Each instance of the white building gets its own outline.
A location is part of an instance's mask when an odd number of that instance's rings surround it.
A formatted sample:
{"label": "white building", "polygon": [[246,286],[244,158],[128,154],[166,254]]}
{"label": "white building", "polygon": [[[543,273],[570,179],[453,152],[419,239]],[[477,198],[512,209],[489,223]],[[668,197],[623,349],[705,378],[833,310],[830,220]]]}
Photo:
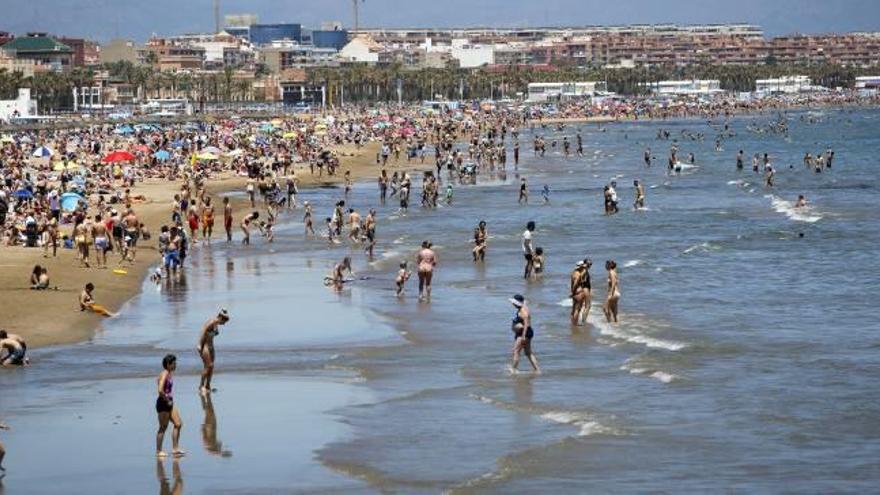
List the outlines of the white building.
{"label": "white building", "polygon": [[450,53],[451,57],[459,61],[459,66],[464,69],[481,67],[487,65],[491,65],[495,63],[494,51],[495,52],[494,46],[488,45],[471,44],[467,39],[453,39],[450,48]]}
{"label": "white building", "polygon": [[379,54],[382,50],[381,46],[368,36],[357,36],[342,48],[339,52],[339,61],[348,62],[377,63],[379,60]]}
{"label": "white building", "polygon": [[588,82],[550,82],[528,83],[528,102],[541,102],[561,100],[575,98],[591,97],[605,90],[605,82],[586,81]]}
{"label": "white building", "polygon": [[817,88],[812,86],[810,78],[804,75],[799,75],[795,76],[786,76],[778,78],[766,79],[760,79],[756,80],[756,92],[761,93],[797,93],[810,91]]}
{"label": "white building", "polygon": [[706,96],[724,92],[720,87],[720,80],[706,80],[694,79],[692,80],[682,80],[662,81],[647,83],[647,87],[649,87],[655,95],[662,96]]}
{"label": "white building", "polygon": [[7,122],[13,118],[28,118],[37,116],[37,102],[31,98],[30,89],[24,88],[18,89],[18,97],[14,100],[0,100],[0,121]]}
{"label": "white building", "polygon": [[875,89],[880,88],[880,76],[860,76],[856,77],[855,84],[855,89]]}

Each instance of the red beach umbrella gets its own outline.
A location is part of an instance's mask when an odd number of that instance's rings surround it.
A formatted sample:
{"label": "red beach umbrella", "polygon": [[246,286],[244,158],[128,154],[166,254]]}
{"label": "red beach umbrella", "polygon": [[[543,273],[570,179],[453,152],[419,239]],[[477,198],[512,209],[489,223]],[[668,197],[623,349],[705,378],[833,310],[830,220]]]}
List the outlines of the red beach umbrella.
{"label": "red beach umbrella", "polygon": [[111,153],[103,158],[102,163],[111,163],[132,161],[137,158],[132,154],[130,152],[117,150]]}

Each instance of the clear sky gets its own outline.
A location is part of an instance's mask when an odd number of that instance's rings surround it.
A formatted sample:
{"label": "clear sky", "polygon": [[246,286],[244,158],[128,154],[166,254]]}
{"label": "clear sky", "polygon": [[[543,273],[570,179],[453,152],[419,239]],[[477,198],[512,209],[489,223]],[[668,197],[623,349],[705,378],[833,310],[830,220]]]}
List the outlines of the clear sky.
{"label": "clear sky", "polygon": [[[760,25],[770,35],[806,32],[880,31],[880,0],[482,0],[364,0],[361,6],[361,25],[365,27],[418,27],[477,26],[515,27],[558,25],[593,25],[647,23],[708,23],[747,22]],[[163,35],[213,31],[212,0],[0,0],[0,30],[22,34],[27,31],[48,31],[58,35],[81,36],[103,41],[119,36],[143,41],[153,34]],[[309,27],[319,28],[321,21],[338,20],[348,26],[352,23],[351,0],[221,0],[221,13],[256,13],[262,22],[297,22]]]}

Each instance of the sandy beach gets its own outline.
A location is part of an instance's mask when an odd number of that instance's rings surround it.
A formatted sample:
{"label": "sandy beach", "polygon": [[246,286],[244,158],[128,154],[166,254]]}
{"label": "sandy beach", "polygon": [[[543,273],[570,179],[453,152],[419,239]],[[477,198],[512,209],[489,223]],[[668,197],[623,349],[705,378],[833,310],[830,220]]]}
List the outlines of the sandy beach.
{"label": "sandy beach", "polygon": [[[158,260],[154,241],[142,242],[135,265],[123,267],[127,274],[115,274],[112,269],[116,256],[111,253],[108,258],[111,269],[79,268],[73,249],[59,249],[57,257],[44,258],[42,248],[6,247],[0,251],[0,314],[4,315],[3,328],[23,336],[31,347],[77,343],[88,339],[101,328],[103,317],[90,312],[80,312],[78,306],[78,295],[86,283],[91,282],[96,286],[95,297],[98,302],[115,312],[141,290],[141,285],[149,270]],[[340,155],[341,167],[339,173],[333,176],[310,175],[307,164],[297,164],[296,170],[302,188],[337,184],[341,182],[345,171],[349,169],[353,180],[375,179],[379,170],[374,159],[379,148],[379,143],[369,143],[359,150],[352,146],[340,146],[335,149]],[[148,229],[156,235],[162,225],[168,223],[170,216],[170,204],[181,183],[150,179],[138,184],[132,192],[146,196],[147,202],[135,206],[135,210]],[[234,191],[244,191],[245,178],[228,174],[208,182],[209,195],[215,196]],[[48,267],[53,284],[59,290],[33,291],[28,288],[28,277],[34,264]],[[237,235],[237,223],[249,207],[243,197],[232,196]],[[389,161],[388,172],[404,169],[406,162],[395,164]]]}

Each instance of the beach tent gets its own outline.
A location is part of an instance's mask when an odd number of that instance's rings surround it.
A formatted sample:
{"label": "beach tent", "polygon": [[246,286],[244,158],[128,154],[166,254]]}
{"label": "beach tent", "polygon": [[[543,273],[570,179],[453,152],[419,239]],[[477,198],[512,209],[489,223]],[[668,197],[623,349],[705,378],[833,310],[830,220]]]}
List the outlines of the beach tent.
{"label": "beach tent", "polygon": [[32,155],[35,157],[50,157],[55,153],[51,149],[45,146],[41,146],[35,150]]}
{"label": "beach tent", "polygon": [[85,203],[84,198],[78,194],[69,192],[62,194],[60,203],[63,210],[66,211],[71,211],[75,210],[81,201]]}
{"label": "beach tent", "polygon": [[113,163],[131,161],[135,160],[136,158],[134,155],[126,151],[117,150],[104,157],[102,161],[104,163]]}
{"label": "beach tent", "polygon": [[171,155],[170,154],[167,150],[158,150],[153,156],[157,159],[161,161],[164,161],[169,159]]}

